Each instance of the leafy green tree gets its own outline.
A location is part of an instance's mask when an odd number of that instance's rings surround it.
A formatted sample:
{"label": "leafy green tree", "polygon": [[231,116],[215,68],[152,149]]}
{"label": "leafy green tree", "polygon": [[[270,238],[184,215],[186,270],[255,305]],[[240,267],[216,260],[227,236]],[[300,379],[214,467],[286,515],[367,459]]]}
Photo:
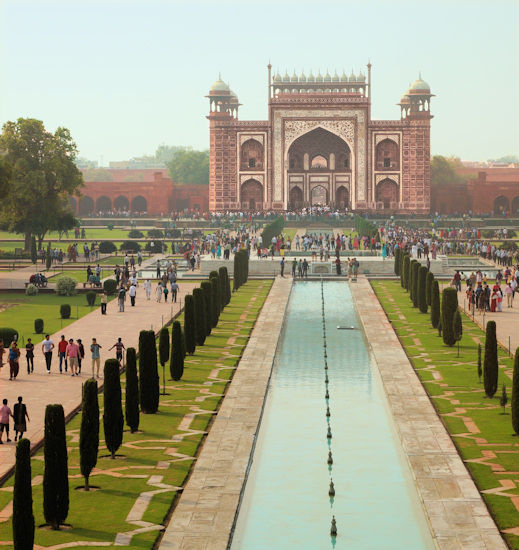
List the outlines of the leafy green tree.
{"label": "leafy green tree", "polygon": [[9,181],[8,192],[2,199],[0,206],[2,218],[9,230],[25,235],[25,249],[30,250],[31,235],[37,235],[39,248],[46,233],[50,230],[63,226],[63,220],[69,220],[71,229],[75,221],[69,210],[68,196],[79,193],[83,180],[82,175],[74,162],[77,155],[77,148],[68,129],[60,127],[53,133],[47,131],[40,120],[19,118],[16,122],[10,121],[4,124],[0,138],[0,150],[4,151],[5,158],[12,168]]}
{"label": "leafy green tree", "polygon": [[126,364],[125,373],[126,377],[125,398],[125,411],[126,423],[130,428],[131,433],[138,431],[140,419],[139,402],[139,384],[137,370],[137,360],[135,348],[131,347],[126,350]]}
{"label": "leafy green tree", "polygon": [[451,157],[450,158],[438,155],[431,158],[431,186],[446,185],[458,185],[463,183],[467,180],[456,172],[456,168],[461,167],[461,162],[459,159]]}
{"label": "leafy green tree", "polygon": [[208,281],[203,281],[201,284],[201,288],[204,294],[205,311],[206,331],[206,336],[211,335],[213,314],[212,309],[212,284]]}
{"label": "leafy green tree", "polygon": [[186,150],[178,150],[167,164],[171,177],[174,182],[192,184],[209,185],[209,151]]}
{"label": "leafy green tree", "polygon": [[443,341],[448,346],[453,346],[456,341],[455,335],[453,329],[453,318],[458,306],[457,295],[457,291],[453,288],[449,287],[444,289],[442,295],[442,306],[441,310]]}
{"label": "leafy green tree", "polygon": [[104,370],[104,404],[103,423],[106,445],[111,454],[111,458],[115,460],[115,454],[122,442],[123,438],[123,432],[124,420],[122,408],[122,396],[120,380],[120,366],[117,359],[109,359],[105,361]]}
{"label": "leafy green tree", "polygon": [[513,378],[512,387],[511,406],[512,420],[512,424],[515,434],[519,435],[519,346],[516,350],[514,360]]}
{"label": "leafy green tree", "polygon": [[427,313],[428,309],[427,301],[426,296],[426,283],[428,272],[429,272],[426,266],[420,266],[418,271],[417,298],[418,306],[421,313]]}
{"label": "leafy green tree", "polygon": [[98,386],[97,381],[93,379],[88,379],[83,386],[83,394],[81,419],[79,448],[80,454],[80,469],[85,481],[85,490],[89,491],[89,477],[92,470],[96,465],[98,456],[99,438],[99,417]]}
{"label": "leafy green tree", "polygon": [[33,504],[31,480],[31,466],[30,441],[25,438],[21,438],[17,444],[13,496],[13,508],[12,521],[14,550],[28,550],[33,548],[35,525],[33,511]]}
{"label": "leafy green tree", "polygon": [[172,342],[171,351],[170,370],[171,378],[176,381],[180,380],[183,374],[184,368],[184,358],[185,356],[183,346],[183,335],[181,325],[179,321],[174,321],[172,327]]}
{"label": "leafy green tree", "polygon": [[140,332],[139,341],[139,378],[140,400],[141,412],[148,414],[156,414],[159,404],[159,382],[155,333],[151,330],[144,330]]}
{"label": "leafy green tree", "polygon": [[168,163],[172,161],[176,154],[181,151],[189,151],[193,149],[189,147],[179,146],[171,146],[163,144],[160,144],[157,148],[155,152],[155,162],[161,162],[167,165]]}
{"label": "leafy green tree", "polygon": [[196,316],[193,296],[189,294],[185,296],[184,317],[184,330],[186,350],[189,355],[193,355],[195,353],[197,337]]}
{"label": "leafy green tree", "polygon": [[58,530],[68,516],[69,504],[68,461],[66,439],[64,410],[61,404],[52,404],[46,406],[44,430],[44,467],[43,490],[43,507],[45,520],[54,529]]}
{"label": "leafy green tree", "polygon": [[491,320],[487,322],[486,330],[485,349],[483,367],[483,371],[484,387],[486,395],[490,398],[493,397],[497,390],[498,380],[498,352],[496,332],[496,322]]}
{"label": "leafy green tree", "polygon": [[99,168],[90,168],[86,169],[83,173],[84,181],[89,182],[109,182],[113,181],[113,176],[109,170],[105,168],[101,167]]}

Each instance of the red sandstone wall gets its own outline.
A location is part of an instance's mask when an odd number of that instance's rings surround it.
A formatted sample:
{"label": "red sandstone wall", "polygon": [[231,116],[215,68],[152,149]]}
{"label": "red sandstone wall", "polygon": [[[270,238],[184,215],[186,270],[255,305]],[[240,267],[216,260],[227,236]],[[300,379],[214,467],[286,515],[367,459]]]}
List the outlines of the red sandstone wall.
{"label": "red sandstone wall", "polygon": [[210,119],[210,156],[209,209],[215,211],[239,208],[237,193],[237,132],[230,117],[222,115],[217,117],[215,112]]}

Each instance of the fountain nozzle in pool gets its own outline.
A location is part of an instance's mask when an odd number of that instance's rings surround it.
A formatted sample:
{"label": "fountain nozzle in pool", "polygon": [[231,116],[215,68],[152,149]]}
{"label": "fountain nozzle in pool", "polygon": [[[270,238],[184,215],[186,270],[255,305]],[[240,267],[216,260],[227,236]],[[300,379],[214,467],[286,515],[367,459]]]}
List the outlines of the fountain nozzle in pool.
{"label": "fountain nozzle in pool", "polygon": [[325,383],[328,384],[329,380],[328,376],[326,373],[325,379]]}
{"label": "fountain nozzle in pool", "polygon": [[332,437],[332,434],[330,426],[328,426],[327,437],[329,439],[333,438]]}
{"label": "fountain nozzle in pool", "polygon": [[332,519],[330,531],[330,535],[333,537],[336,537],[337,535],[337,529],[335,517],[333,515]]}
{"label": "fountain nozzle in pool", "polygon": [[331,413],[330,415],[330,410],[328,405],[327,407],[326,416],[329,417],[330,417]]}
{"label": "fountain nozzle in pool", "polygon": [[332,465],[333,463],[332,453],[333,452],[329,451],[327,462],[328,465]]}
{"label": "fountain nozzle in pool", "polygon": [[325,348],[324,355],[325,359],[327,357],[327,353]]}
{"label": "fountain nozzle in pool", "polygon": [[333,480],[330,481],[329,491],[329,495],[330,497],[334,497],[335,495],[335,491],[334,487]]}
{"label": "fountain nozzle in pool", "polygon": [[325,395],[325,398],[328,399],[329,399],[329,392],[327,388]]}

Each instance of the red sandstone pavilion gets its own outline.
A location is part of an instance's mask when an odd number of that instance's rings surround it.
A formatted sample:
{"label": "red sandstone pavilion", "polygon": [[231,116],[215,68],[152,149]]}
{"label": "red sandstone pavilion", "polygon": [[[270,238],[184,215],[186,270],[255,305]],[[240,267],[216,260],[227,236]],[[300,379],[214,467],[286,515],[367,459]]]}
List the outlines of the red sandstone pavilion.
{"label": "red sandstone pavilion", "polygon": [[210,104],[210,150],[209,205],[210,211],[275,209],[279,211],[319,204],[361,211],[396,213],[430,213],[430,99],[433,95],[428,84],[419,77],[403,95],[399,103],[401,114],[400,120],[383,121],[371,119],[371,64],[367,64],[367,74],[331,74],[272,75],[270,63],[268,67],[268,121],[238,121],[239,99],[220,78],[211,86],[208,97]]}

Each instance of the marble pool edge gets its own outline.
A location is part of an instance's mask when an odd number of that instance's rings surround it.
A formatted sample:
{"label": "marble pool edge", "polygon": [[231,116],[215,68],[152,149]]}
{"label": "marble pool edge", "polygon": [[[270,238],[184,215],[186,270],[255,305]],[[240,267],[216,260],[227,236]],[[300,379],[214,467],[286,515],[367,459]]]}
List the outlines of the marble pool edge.
{"label": "marble pool edge", "polygon": [[276,277],[256,322],[232,380],[188,481],[170,519],[158,548],[168,550],[226,550],[229,544],[247,475],[272,371],[292,286],[292,278]]}
{"label": "marble pool edge", "polygon": [[403,451],[409,465],[436,547],[442,550],[453,549],[466,549],[505,550],[507,546],[502,537],[482,498],[410,362],[368,279],[360,276],[355,283],[350,283],[350,288],[374,364],[378,371]]}

